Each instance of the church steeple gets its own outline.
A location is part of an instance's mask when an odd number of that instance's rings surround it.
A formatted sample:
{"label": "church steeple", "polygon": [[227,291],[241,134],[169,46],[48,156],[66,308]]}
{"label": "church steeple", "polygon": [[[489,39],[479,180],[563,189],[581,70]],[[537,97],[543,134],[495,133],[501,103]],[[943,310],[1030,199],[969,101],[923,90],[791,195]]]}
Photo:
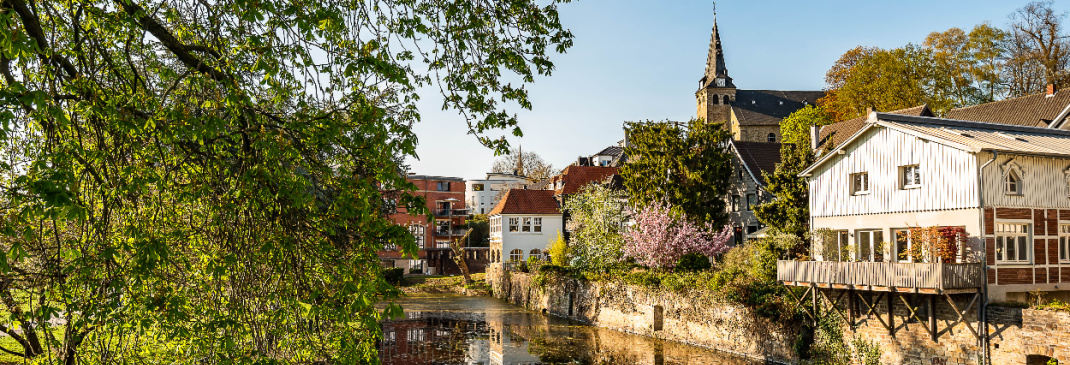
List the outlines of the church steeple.
{"label": "church steeple", "polygon": [[706,66],[704,76],[701,80],[701,88],[714,87],[734,87],[731,82],[725,63],[724,56],[717,25],[715,3],[714,6],[714,19]]}

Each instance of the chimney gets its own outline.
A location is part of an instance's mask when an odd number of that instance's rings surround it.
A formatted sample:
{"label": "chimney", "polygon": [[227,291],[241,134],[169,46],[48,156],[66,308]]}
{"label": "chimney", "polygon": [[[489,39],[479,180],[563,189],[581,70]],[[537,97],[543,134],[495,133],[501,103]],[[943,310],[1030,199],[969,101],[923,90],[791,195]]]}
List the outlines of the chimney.
{"label": "chimney", "polygon": [[1046,91],[1046,96],[1049,97],[1053,96],[1056,94],[1057,90],[1056,86],[1053,84],[1047,84]]}
{"label": "chimney", "polygon": [[866,109],[865,116],[869,117],[868,116],[874,111],[874,108],[872,107],[867,107]]}
{"label": "chimney", "polygon": [[811,149],[815,151],[818,147],[819,143],[819,126],[813,124],[810,128],[811,145]]}

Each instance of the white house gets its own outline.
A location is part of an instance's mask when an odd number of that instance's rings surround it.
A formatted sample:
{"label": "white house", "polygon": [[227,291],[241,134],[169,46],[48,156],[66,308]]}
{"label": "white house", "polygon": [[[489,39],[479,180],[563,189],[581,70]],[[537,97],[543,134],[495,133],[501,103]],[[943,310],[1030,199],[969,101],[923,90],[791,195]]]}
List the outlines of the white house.
{"label": "white house", "polygon": [[[822,281],[831,289],[902,291],[905,286],[917,293],[979,293],[994,301],[1025,301],[1027,291],[1046,290],[1051,298],[1070,300],[1070,131],[1033,127],[972,122],[926,117],[871,113],[866,126],[802,173],[809,180],[811,225],[816,230],[830,230],[811,252],[818,261],[840,261],[829,264],[798,262],[778,262],[778,279],[789,285]],[[970,239],[958,241],[953,257],[934,257],[910,230],[922,227],[956,227],[964,230]],[[876,266],[866,262],[883,262]]]}
{"label": "white house", "polygon": [[491,262],[525,261],[532,257],[539,259],[546,259],[545,248],[562,231],[563,217],[553,190],[540,190],[510,189],[489,214]]}
{"label": "white house", "polygon": [[507,190],[518,187],[522,187],[533,182],[530,178],[513,174],[497,173],[486,173],[486,179],[478,180],[467,180],[465,194],[466,205],[473,214],[486,214],[494,208]]}

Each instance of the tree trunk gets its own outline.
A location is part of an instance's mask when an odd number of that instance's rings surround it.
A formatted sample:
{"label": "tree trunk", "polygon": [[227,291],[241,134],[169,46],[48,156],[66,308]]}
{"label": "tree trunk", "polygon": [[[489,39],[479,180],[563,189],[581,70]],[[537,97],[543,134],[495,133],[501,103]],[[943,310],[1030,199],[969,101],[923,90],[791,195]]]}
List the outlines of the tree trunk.
{"label": "tree trunk", "polygon": [[452,257],[464,276],[464,281],[465,285],[469,284],[472,282],[465,258],[465,251],[463,243],[475,229],[469,228],[465,235],[459,240],[455,240],[451,243]]}

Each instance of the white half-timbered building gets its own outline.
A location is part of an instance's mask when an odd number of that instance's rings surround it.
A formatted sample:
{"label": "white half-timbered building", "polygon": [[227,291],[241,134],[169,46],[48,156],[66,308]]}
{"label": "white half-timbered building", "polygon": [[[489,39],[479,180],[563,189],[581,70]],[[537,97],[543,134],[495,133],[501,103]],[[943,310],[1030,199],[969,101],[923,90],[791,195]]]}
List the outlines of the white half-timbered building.
{"label": "white half-timbered building", "polygon": [[[809,180],[812,229],[822,232],[812,252],[816,262],[785,261],[778,264],[778,278],[789,285],[825,281],[829,288],[840,288],[940,294],[977,291],[991,301],[1026,301],[1027,291],[1048,291],[1049,298],[1070,299],[1070,131],[880,113],[871,113],[866,126],[801,174]],[[909,230],[924,227],[960,227],[970,238],[958,241],[953,259],[918,255]]]}

